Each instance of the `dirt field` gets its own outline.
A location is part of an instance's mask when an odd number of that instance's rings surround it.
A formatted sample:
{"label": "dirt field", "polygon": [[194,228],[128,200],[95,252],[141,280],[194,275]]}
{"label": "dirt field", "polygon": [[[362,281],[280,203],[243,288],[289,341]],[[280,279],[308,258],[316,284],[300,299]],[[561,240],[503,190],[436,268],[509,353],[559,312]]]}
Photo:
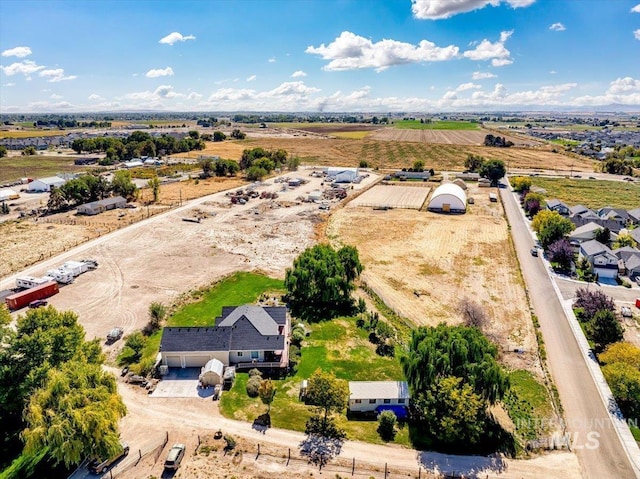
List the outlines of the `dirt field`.
{"label": "dirt field", "polygon": [[521,278],[517,271],[517,265],[500,203],[489,203],[488,191],[470,183],[468,194],[476,200],[464,215],[446,215],[408,210],[375,211],[369,208],[343,208],[333,215],[328,226],[327,235],[343,243],[357,246],[365,269],[361,277],[394,310],[419,325],[435,325],[442,321],[453,324],[461,323],[461,316],[457,311],[459,300],[468,298],[480,304],[491,320],[487,332],[498,341],[504,350],[524,349],[528,354],[506,354],[507,362],[514,366],[537,370],[535,336]]}
{"label": "dirt field", "polygon": [[412,209],[420,209],[424,203],[431,189],[429,187],[415,186],[387,185],[376,185],[352,201],[348,203],[347,207],[382,207]]}
{"label": "dirt field", "polygon": [[[199,199],[96,239],[22,271],[21,274],[39,276],[68,259],[95,258],[99,263],[98,269],[78,277],[74,283],[64,287],[49,302],[59,309],[77,311],[88,338],[103,337],[110,328],[119,326],[129,333],[146,325],[148,305],[154,301],[170,304],[178,295],[211,282],[234,271],[261,270],[275,277],[282,277],[296,256],[315,241],[315,227],[325,216],[314,203],[298,203],[296,198],[320,187],[322,179],[310,177],[307,172],[300,171],[290,175],[309,178],[309,184],[283,192],[279,184],[271,182],[258,190],[280,191],[276,201],[254,199],[243,205],[231,206],[228,198],[221,193]],[[1,253],[7,258],[33,257],[37,247],[49,247],[55,241],[82,241],[79,233],[89,230],[86,225],[44,225],[39,222],[17,224],[29,226],[28,236],[12,245],[13,250]],[[14,287],[15,276],[9,276],[0,281],[0,290]],[[42,232],[65,231],[64,239],[45,238]],[[353,191],[367,187],[378,176],[372,175]],[[205,216],[201,223],[186,222],[183,217]],[[146,208],[140,208],[138,213],[125,214],[146,214]],[[120,345],[116,343],[111,349],[117,349]]]}

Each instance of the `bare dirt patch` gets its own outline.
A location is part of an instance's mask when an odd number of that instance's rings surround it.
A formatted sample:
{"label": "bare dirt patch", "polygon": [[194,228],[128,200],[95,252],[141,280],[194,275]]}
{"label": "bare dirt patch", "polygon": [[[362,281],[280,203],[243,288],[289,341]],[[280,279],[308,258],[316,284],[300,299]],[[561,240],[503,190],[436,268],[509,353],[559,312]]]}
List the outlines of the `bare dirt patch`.
{"label": "bare dirt patch", "polygon": [[424,203],[430,191],[430,187],[412,186],[388,185],[376,185],[352,201],[348,203],[348,207],[384,207],[395,208],[420,209]]}
{"label": "bare dirt patch", "polygon": [[365,269],[361,278],[397,313],[408,318],[418,325],[435,325],[441,322],[457,324],[463,320],[457,311],[459,300],[468,298],[481,305],[491,320],[486,332],[498,341],[505,352],[520,349],[527,350],[527,354],[506,353],[508,362],[515,366],[532,368],[535,362],[536,341],[524,290],[501,205],[489,202],[486,191],[470,183],[469,194],[476,200],[465,215],[447,215],[409,210],[376,211],[366,208],[344,208],[335,213],[328,226],[327,236],[339,242],[357,246]]}

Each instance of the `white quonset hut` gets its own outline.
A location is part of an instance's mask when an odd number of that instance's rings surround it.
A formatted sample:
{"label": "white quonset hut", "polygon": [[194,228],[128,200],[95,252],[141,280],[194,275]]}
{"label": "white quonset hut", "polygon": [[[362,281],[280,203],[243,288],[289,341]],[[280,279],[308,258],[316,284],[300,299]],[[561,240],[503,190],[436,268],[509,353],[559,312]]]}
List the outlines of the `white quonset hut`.
{"label": "white quonset hut", "polygon": [[465,191],[459,186],[453,183],[445,183],[436,188],[431,197],[428,207],[429,211],[448,213],[465,213],[466,209],[467,199]]}
{"label": "white quonset hut", "polygon": [[224,366],[222,362],[217,359],[212,359],[206,363],[204,367],[202,367],[200,376],[199,377],[200,382],[205,386],[214,386],[222,383],[223,379],[223,374]]}
{"label": "white quonset hut", "polygon": [[49,177],[37,179],[27,184],[27,190],[30,192],[49,192],[52,187],[58,187],[62,186],[65,182],[65,180],[57,176]]}

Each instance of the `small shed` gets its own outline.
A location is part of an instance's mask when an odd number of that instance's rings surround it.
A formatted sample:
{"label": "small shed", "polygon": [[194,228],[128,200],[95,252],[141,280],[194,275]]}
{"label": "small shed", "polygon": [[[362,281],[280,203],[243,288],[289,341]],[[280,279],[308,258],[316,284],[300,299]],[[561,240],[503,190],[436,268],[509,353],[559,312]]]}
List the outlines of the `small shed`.
{"label": "small shed", "polygon": [[345,170],[335,175],[334,182],[337,183],[353,183],[357,176],[358,176],[357,173],[351,170]]}
{"label": "small shed", "polygon": [[463,179],[457,178],[454,181],[453,179],[453,184],[455,184],[457,185],[464,190],[467,190],[468,188],[466,184]]}
{"label": "small shed", "polygon": [[322,192],[319,190],[313,190],[315,191],[311,191],[308,195],[308,199],[310,202],[314,202],[319,201],[322,199]]}
{"label": "small shed", "polygon": [[408,383],[404,381],[349,381],[349,399],[348,408],[350,412],[368,413],[375,412],[379,412],[386,407],[394,406],[398,408],[404,408],[409,405],[410,395]]}
{"label": "small shed", "polygon": [[223,374],[224,366],[222,362],[217,359],[210,359],[201,369],[201,373],[199,379],[203,386],[214,386],[223,382]]}

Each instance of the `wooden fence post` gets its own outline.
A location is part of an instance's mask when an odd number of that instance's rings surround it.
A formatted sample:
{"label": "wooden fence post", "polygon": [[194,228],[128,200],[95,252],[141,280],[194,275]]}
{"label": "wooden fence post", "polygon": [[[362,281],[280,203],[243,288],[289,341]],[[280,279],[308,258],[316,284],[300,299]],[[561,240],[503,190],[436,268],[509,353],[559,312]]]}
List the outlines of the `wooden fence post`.
{"label": "wooden fence post", "polygon": [[353,477],[355,470],[355,457],[353,458],[352,467],[352,474],[351,474]]}
{"label": "wooden fence post", "polygon": [[385,463],[385,469],[384,478],[387,479],[387,474],[388,472],[387,467],[387,463]]}
{"label": "wooden fence post", "polygon": [[290,460],[291,450],[289,447],[288,452],[288,457],[286,466],[287,465],[288,467]]}

